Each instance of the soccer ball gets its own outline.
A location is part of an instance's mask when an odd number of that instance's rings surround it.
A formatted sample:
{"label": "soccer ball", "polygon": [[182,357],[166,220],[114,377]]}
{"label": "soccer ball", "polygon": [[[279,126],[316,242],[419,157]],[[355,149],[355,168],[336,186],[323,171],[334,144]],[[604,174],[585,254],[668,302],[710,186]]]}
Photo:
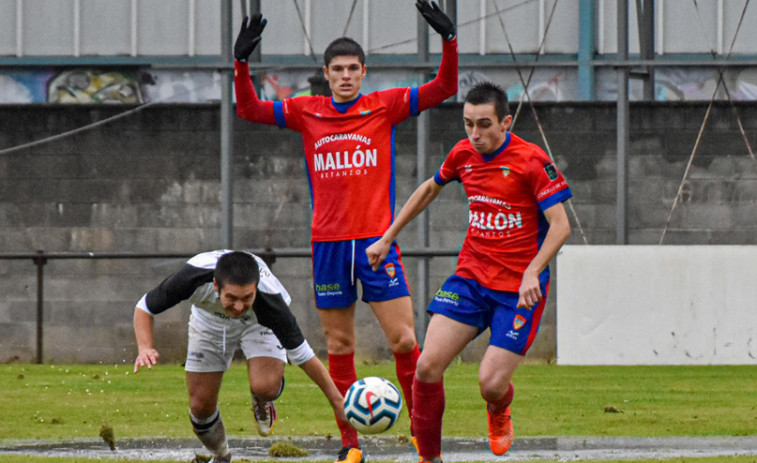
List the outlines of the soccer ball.
{"label": "soccer ball", "polygon": [[352,384],[345,395],[344,402],[345,415],[349,423],[362,434],[376,434],[386,431],[394,425],[399,417],[403,406],[402,397],[399,391],[389,380],[379,377],[365,377]]}

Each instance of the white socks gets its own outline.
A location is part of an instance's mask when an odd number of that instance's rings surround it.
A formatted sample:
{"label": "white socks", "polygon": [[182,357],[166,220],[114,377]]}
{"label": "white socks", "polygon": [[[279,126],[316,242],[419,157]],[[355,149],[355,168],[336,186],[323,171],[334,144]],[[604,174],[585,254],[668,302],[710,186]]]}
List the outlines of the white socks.
{"label": "white socks", "polygon": [[224,424],[218,409],[210,416],[203,420],[198,419],[190,412],[190,419],[192,423],[193,429],[198,438],[208,450],[218,457],[227,457],[230,453]]}

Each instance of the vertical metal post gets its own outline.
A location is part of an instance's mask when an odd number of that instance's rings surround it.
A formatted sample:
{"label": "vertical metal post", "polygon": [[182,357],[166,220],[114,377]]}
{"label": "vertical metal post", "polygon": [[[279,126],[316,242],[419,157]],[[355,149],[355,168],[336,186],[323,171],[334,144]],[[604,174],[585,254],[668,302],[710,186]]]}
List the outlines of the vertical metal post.
{"label": "vertical metal post", "polygon": [[578,62],[578,83],[579,99],[583,101],[593,101],[595,97],[595,69],[591,62],[594,57],[596,29],[595,31],[595,0],[580,0],[579,9],[579,39]]}
{"label": "vertical metal post", "polygon": [[[653,0],[637,0],[637,14],[639,26],[640,50],[640,56],[642,60],[653,60],[655,39],[654,28],[654,4]],[[655,70],[654,66],[645,66],[643,71],[643,92],[644,100],[649,101],[655,101],[655,96],[654,88],[655,86]]]}
{"label": "vertical metal post", "polygon": [[[261,61],[262,55],[263,42],[261,41],[255,49],[251,55],[249,61],[258,63]],[[250,8],[250,16],[257,13],[261,13],[261,4],[260,0],[249,0]]]}
{"label": "vertical metal post", "polygon": [[232,42],[232,26],[233,17],[231,0],[222,0],[221,27],[221,52],[220,63],[224,66],[220,69],[221,77],[220,130],[221,180],[221,247],[228,249],[233,249],[233,116],[233,67],[231,46]]}
{"label": "vertical metal post", "polygon": [[[429,257],[419,257],[417,272],[417,290],[415,303],[416,323],[419,344],[422,346],[428,320],[425,305],[428,300]],[[430,124],[430,117],[428,112],[422,112],[417,119],[417,185],[426,179],[427,152]],[[424,18],[418,13],[417,27],[418,33],[417,53],[419,62],[429,63],[429,37],[428,26]],[[429,248],[429,217],[427,211],[423,211],[416,219],[417,227],[417,237],[419,248]],[[429,72],[420,72],[420,81],[423,82],[428,78]]]}
{"label": "vertical metal post", "polygon": [[47,258],[42,250],[38,250],[36,255],[33,259],[34,264],[37,266],[37,295],[36,348],[36,364],[42,364],[44,360],[43,347],[44,304],[44,266],[47,262]]}
{"label": "vertical metal post", "polygon": [[618,87],[617,110],[617,183],[616,213],[617,215],[616,244],[627,244],[627,220],[628,164],[627,153],[629,125],[629,100],[628,93],[629,69],[627,64],[628,58],[628,2],[624,0],[617,0],[617,55],[619,63],[617,70],[617,83]]}
{"label": "vertical metal post", "polygon": [[24,29],[23,24],[24,20],[22,0],[16,0],[16,41],[16,57],[22,57],[24,53],[23,40],[23,33]]}
{"label": "vertical metal post", "polygon": [[457,0],[446,0],[444,3],[444,11],[454,24],[457,25]]}

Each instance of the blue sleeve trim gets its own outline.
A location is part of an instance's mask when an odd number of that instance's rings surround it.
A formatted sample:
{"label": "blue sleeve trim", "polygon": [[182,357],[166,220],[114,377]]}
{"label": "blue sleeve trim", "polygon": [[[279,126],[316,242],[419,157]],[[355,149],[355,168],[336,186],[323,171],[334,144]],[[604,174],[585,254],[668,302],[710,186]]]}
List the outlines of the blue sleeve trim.
{"label": "blue sleeve trim", "polygon": [[283,103],[280,101],[275,101],[273,105],[274,113],[277,125],[281,128],[286,128],[287,126],[283,110]]}
{"label": "blue sleeve trim", "polygon": [[444,181],[446,180],[442,179],[438,171],[434,174],[434,180],[437,185],[443,186],[450,182],[451,181],[459,181],[459,179],[455,179],[448,181]]}
{"label": "blue sleeve trim", "polygon": [[550,196],[539,202],[539,206],[542,211],[546,210],[555,205],[563,202],[569,199],[573,196],[570,188],[566,188]]}
{"label": "blue sleeve trim", "polygon": [[419,107],[419,87],[414,87],[410,89],[410,96],[409,100],[410,110],[410,116],[417,116],[420,114]]}

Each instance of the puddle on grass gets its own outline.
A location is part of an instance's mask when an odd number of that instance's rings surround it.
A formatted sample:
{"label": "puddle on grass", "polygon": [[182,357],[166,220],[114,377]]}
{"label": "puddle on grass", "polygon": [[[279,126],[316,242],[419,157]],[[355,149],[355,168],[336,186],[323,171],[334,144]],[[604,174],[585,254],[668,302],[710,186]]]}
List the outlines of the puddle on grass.
{"label": "puddle on grass", "polygon": [[[510,452],[504,457],[495,456],[489,451],[486,439],[444,439],[442,449],[447,461],[527,461],[537,459],[557,459],[561,461],[592,460],[723,456],[730,455],[757,455],[757,436],[740,437],[700,438],[526,438],[516,439]],[[176,460],[189,462],[196,453],[206,455],[207,451],[195,439],[121,439],[116,442],[116,450],[112,452],[102,440],[77,440],[57,443],[30,441],[3,442],[0,446],[0,454],[34,455],[63,457],[124,458],[151,460]],[[267,451],[271,444],[278,441],[286,441],[308,451],[307,457],[277,458],[283,461],[308,461],[321,460],[332,461],[340,446],[338,439],[314,438],[278,438],[258,439],[230,439],[230,445],[234,459],[247,459],[251,461],[271,459]],[[396,438],[373,438],[362,438],[363,449],[367,458],[403,462],[414,461],[418,458],[409,443],[400,443]]]}

